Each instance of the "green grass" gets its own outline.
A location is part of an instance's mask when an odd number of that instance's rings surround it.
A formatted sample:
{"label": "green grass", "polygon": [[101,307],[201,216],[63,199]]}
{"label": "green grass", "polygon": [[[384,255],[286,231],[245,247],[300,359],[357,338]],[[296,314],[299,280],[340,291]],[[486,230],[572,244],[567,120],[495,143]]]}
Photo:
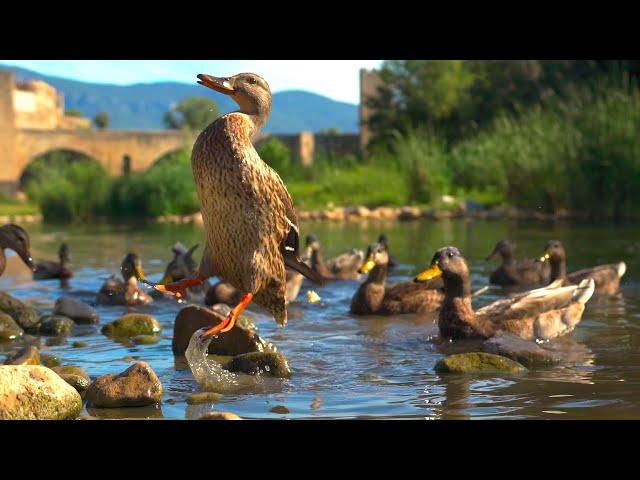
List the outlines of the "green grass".
{"label": "green grass", "polygon": [[39,214],[40,210],[38,206],[34,204],[28,203],[5,203],[5,199],[0,199],[0,216],[35,215]]}

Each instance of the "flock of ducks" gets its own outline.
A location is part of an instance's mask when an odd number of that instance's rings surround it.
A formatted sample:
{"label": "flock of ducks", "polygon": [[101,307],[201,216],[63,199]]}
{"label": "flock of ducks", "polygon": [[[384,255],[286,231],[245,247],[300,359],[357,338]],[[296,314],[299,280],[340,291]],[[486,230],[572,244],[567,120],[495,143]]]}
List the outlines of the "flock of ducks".
{"label": "flock of ducks", "polygon": [[[232,98],[239,106],[239,110],[219,117],[201,132],[192,149],[192,167],[205,230],[205,242],[199,266],[191,257],[196,247],[189,249],[178,243],[173,249],[174,257],[160,283],[153,283],[145,278],[138,255],[129,253],[122,262],[122,278],[112,277],[102,286],[98,296],[100,302],[139,305],[151,302],[153,297],[138,287],[138,280],[154,288],[153,295],[169,295],[179,298],[202,300],[207,304],[226,303],[233,307],[224,321],[196,333],[203,339],[230,331],[242,311],[252,302],[262,307],[282,326],[287,322],[287,304],[297,298],[304,276],[317,284],[367,277],[354,294],[350,310],[357,315],[389,315],[438,311],[438,323],[441,336],[451,338],[486,338],[502,333],[512,333],[526,339],[553,338],[571,331],[580,320],[585,304],[595,291],[607,294],[615,293],[626,267],[623,262],[567,273],[565,252],[560,241],[549,241],[542,257],[535,261],[515,261],[515,246],[507,241],[499,242],[490,257],[501,255],[504,263],[491,275],[491,283],[511,287],[543,286],[496,302],[474,312],[468,263],[457,248],[448,246],[436,251],[428,268],[410,281],[386,287],[387,271],[397,263],[390,253],[387,238],[383,235],[364,252],[354,250],[334,259],[325,260],[317,236],[307,236],[305,260],[301,256],[300,233],[292,200],[280,176],[260,158],[251,141],[266,122],[272,108],[272,97],[268,82],[254,73],[242,73],[229,78],[198,74],[198,83]],[[61,246],[59,263],[50,262],[34,265],[29,253],[28,234],[15,224],[0,227],[0,247],[13,249],[42,279],[69,274],[67,248]],[[212,286],[207,281],[214,276],[225,280]],[[4,269],[3,253],[0,257],[0,271]]]}

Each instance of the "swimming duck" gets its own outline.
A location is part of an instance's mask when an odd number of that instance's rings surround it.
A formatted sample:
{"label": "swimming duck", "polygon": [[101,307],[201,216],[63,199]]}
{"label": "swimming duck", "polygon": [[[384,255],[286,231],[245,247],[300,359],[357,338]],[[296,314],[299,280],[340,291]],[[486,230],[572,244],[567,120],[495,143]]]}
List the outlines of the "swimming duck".
{"label": "swimming duck", "polygon": [[242,293],[242,298],[223,321],[202,333],[205,338],[231,329],[241,312],[253,301],[268,311],[280,325],[287,322],[286,299],[286,266],[321,284],[324,280],[300,260],[299,253],[299,230],[292,200],[281,177],[260,158],[251,141],[268,120],[272,106],[272,96],[268,83],[258,75],[251,73],[242,73],[231,77],[221,78],[203,74],[198,75],[199,84],[231,97],[240,107],[238,111],[223,115],[210,124],[197,138],[192,151],[192,167],[206,234],[206,241],[197,277],[155,286],[161,291],[183,297],[186,288],[201,284],[208,278],[214,275],[231,284]]}
{"label": "swimming duck", "polygon": [[306,239],[307,249],[307,253],[310,259],[311,268],[326,280],[359,280],[361,277],[359,269],[364,259],[364,252],[358,249],[354,249],[326,262],[324,260],[321,246],[317,236],[313,234],[309,234]]}
{"label": "swimming duck", "polygon": [[381,233],[378,239],[378,243],[382,244],[385,248],[387,252],[387,254],[389,258],[388,264],[388,268],[391,269],[395,268],[399,263],[389,250],[388,239],[387,235],[383,233],[382,235]]}
{"label": "swimming duck", "polygon": [[515,256],[516,244],[507,240],[501,240],[496,245],[492,253],[486,257],[487,262],[500,254],[504,262],[495,270],[490,274],[490,283],[503,286],[519,286],[542,285],[549,284],[550,270],[548,263],[528,259],[516,261]]}
{"label": "swimming duck", "polygon": [[550,281],[562,280],[562,285],[574,285],[579,283],[586,278],[593,278],[597,294],[615,295],[619,290],[620,279],[626,273],[626,266],[625,262],[620,262],[613,264],[607,264],[581,270],[567,274],[566,269],[566,255],[565,250],[562,244],[559,240],[550,240],[547,244],[543,255],[539,261],[550,263],[551,270]]}
{"label": "swimming duck", "polygon": [[6,257],[4,251],[7,248],[14,250],[22,260],[32,271],[36,268],[30,252],[30,239],[28,233],[20,226],[13,224],[7,224],[0,227],[0,276],[3,274],[6,267]]}
{"label": "swimming duck", "polygon": [[73,276],[73,272],[68,265],[70,258],[67,243],[60,244],[58,255],[59,255],[59,262],[51,261],[36,262],[36,268],[32,277],[37,280],[46,279],[55,279],[53,278],[64,279],[69,278]]}
{"label": "swimming duck", "polygon": [[399,283],[387,289],[385,286],[389,259],[388,251],[383,243],[374,243],[368,247],[365,261],[360,269],[360,273],[368,273],[368,277],[359,287],[352,299],[350,312],[359,315],[377,314],[382,315],[392,315],[408,313],[424,313],[436,311],[441,305],[444,298],[442,279],[435,279],[428,282],[418,283],[410,281]]}
{"label": "swimming duck", "polygon": [[[199,246],[198,243],[189,249],[180,242],[177,242],[172,248],[172,252],[174,253],[174,257],[167,266],[163,277],[160,283],[163,284],[177,281],[197,275],[197,263],[193,258],[193,254]],[[190,287],[186,289],[186,298],[190,301],[195,302],[199,302],[203,301],[210,285],[206,280],[203,284]]]}
{"label": "swimming duck", "polygon": [[122,279],[113,274],[102,286],[98,294],[97,303],[103,304],[135,306],[138,305],[145,305],[153,301],[151,297],[137,285],[136,278],[145,278],[143,273],[139,256],[134,253],[129,253],[124,258],[121,264],[121,271]]}
{"label": "swimming duck", "polygon": [[485,339],[503,333],[510,333],[528,340],[556,338],[572,331],[581,319],[585,304],[593,294],[594,284],[593,279],[586,279],[576,286],[560,287],[558,282],[546,287],[527,292],[515,297],[496,301],[474,312],[471,302],[471,289],[469,268],[467,262],[456,247],[448,246],[437,251],[433,257],[430,267],[415,278],[416,282],[429,281],[441,277],[444,282],[445,298],[439,314],[438,325],[442,337],[457,339],[470,338],[480,338]]}

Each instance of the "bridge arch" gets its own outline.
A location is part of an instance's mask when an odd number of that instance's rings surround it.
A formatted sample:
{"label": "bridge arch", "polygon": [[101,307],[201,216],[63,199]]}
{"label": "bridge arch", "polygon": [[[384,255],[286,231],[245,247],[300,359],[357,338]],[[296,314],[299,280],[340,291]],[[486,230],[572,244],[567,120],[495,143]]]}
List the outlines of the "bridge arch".
{"label": "bridge arch", "polygon": [[53,148],[38,153],[31,157],[28,162],[23,167],[18,180],[18,191],[24,191],[29,181],[36,179],[44,174],[46,169],[57,169],[73,163],[90,163],[95,165],[104,171],[104,167],[99,160],[93,157],[86,152],[79,149],[65,148]]}

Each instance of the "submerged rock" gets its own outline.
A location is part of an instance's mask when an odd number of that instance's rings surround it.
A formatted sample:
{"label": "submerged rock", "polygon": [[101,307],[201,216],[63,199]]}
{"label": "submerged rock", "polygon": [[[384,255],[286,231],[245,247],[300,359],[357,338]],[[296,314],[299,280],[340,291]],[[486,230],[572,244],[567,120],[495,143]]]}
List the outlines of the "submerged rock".
{"label": "submerged rock", "polygon": [[162,327],[156,318],[150,315],[137,313],[129,313],[103,326],[102,331],[103,334],[114,338],[129,338],[141,335],[152,335],[161,331]]}
{"label": "submerged rock", "polygon": [[[213,338],[208,348],[209,353],[217,355],[236,355],[253,352],[275,351],[275,347],[259,337],[257,330],[253,322],[245,317],[240,317],[233,329],[226,333],[220,334]],[[193,333],[202,328],[215,325],[225,320],[225,314],[221,313],[215,306],[211,309],[193,305],[182,308],[175,319],[172,346],[174,355],[183,355],[186,351]]]}
{"label": "submerged rock", "polygon": [[191,395],[186,399],[186,403],[190,405],[206,403],[211,403],[219,401],[222,397],[222,395],[218,393],[212,392],[199,392]]}
{"label": "submerged rock", "polygon": [[11,313],[11,315],[16,322],[24,331],[28,332],[33,333],[37,332],[40,322],[40,313],[36,310],[30,307],[26,307],[20,310],[16,310]]}
{"label": "submerged rock", "polygon": [[48,315],[43,317],[42,317],[39,328],[39,333],[44,335],[63,336],[69,336],[75,324],[72,319],[64,316],[56,315]]}
{"label": "submerged rock", "polygon": [[290,378],[291,372],[287,359],[282,353],[268,352],[254,352],[235,356],[225,365],[226,369],[232,372],[240,372],[252,375],[259,373],[272,376],[279,378]]}
{"label": "submerged rock", "polygon": [[235,414],[230,412],[209,412],[205,414],[198,418],[198,420],[242,420],[242,418]]}
{"label": "submerged rock", "polygon": [[82,341],[75,341],[72,343],[72,347],[75,348],[82,348],[87,347],[88,344],[86,342]]}
{"label": "submerged rock", "polygon": [[17,366],[6,366],[0,367],[0,419],[49,419],[56,420],[76,418],[82,409],[82,400],[78,392],[50,369],[42,366],[21,365]]}
{"label": "submerged rock", "polygon": [[72,319],[76,324],[95,324],[99,323],[99,315],[92,307],[85,303],[68,296],[64,296],[57,299],[55,303],[53,313],[57,315],[65,316]]}
{"label": "submerged rock", "polygon": [[9,314],[0,311],[0,342],[3,341],[13,340],[23,335],[24,331],[15,321]]}
{"label": "submerged rock", "polygon": [[33,365],[35,366],[40,365],[41,361],[40,353],[37,347],[31,345],[23,348],[14,354],[9,356],[5,361],[5,365]]}
{"label": "submerged rock", "polygon": [[483,346],[483,350],[487,352],[504,356],[516,361],[528,367],[539,365],[549,365],[557,363],[561,361],[560,355],[540,347],[535,343],[510,334],[505,334],[491,338],[484,342]]}
{"label": "submerged rock", "polygon": [[160,402],[162,398],[162,385],[156,374],[146,362],[137,362],[122,373],[101,376],[90,385],[86,393],[87,401],[98,407],[122,407],[145,406]]}
{"label": "submerged rock", "polygon": [[518,362],[502,356],[481,352],[466,353],[450,355],[441,360],[436,364],[435,369],[438,372],[462,373],[483,372],[493,372],[497,371],[506,372],[519,372],[526,371],[526,368]]}
{"label": "submerged rock", "polygon": [[288,414],[291,412],[290,411],[286,406],[282,405],[279,405],[275,406],[269,410],[271,413],[284,414]]}

